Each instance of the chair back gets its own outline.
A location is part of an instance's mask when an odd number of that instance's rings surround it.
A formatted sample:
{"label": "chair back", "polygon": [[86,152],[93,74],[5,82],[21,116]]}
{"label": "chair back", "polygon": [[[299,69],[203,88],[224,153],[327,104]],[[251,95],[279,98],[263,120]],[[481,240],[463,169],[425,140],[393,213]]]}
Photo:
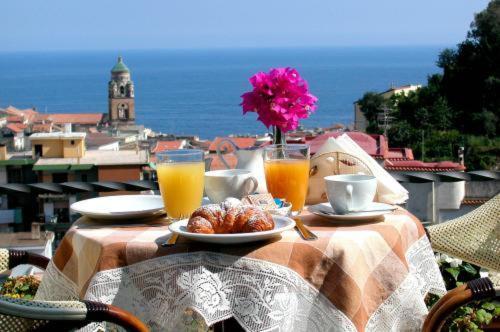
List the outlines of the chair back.
{"label": "chair back", "polygon": [[[5,296],[0,296],[0,331],[9,331],[18,332],[44,330],[51,325],[51,321],[58,319],[67,321],[64,327],[71,328],[82,326],[87,314],[87,310],[84,303],[77,301],[53,301],[51,302],[16,299]],[[58,327],[62,327],[61,322]]]}
{"label": "chair back", "polygon": [[428,227],[428,232],[433,250],[450,255],[463,260],[491,270],[500,271],[500,194],[497,195],[481,206],[470,212],[462,216],[444,223],[435,225]]}
{"label": "chair back", "polygon": [[114,306],[96,302],[88,301],[38,301],[32,300],[16,299],[4,296],[0,296],[0,332],[51,331],[65,331],[85,326],[90,323],[97,322],[109,322],[115,324],[124,328],[128,331],[139,332],[145,332],[149,330],[141,321],[127,311]]}
{"label": "chair back", "polygon": [[[480,278],[471,281],[456,288],[451,290],[442,297],[431,309],[424,322],[422,329],[423,332],[437,332],[441,331],[449,316],[460,307],[472,301],[479,301],[487,299],[491,299],[500,300],[500,288],[494,286],[491,280],[487,278]],[[493,320],[486,326],[480,326],[481,329],[492,331],[500,331],[500,322],[497,320]]]}

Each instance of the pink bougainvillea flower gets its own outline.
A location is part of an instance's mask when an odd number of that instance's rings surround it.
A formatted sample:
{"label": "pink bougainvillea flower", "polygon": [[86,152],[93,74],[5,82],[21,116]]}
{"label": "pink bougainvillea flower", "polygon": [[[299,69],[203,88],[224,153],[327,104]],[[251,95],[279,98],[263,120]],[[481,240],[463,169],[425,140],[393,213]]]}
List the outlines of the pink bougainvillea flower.
{"label": "pink bougainvillea flower", "polygon": [[256,112],[259,120],[268,128],[272,126],[276,126],[284,132],[297,129],[300,120],[308,117],[316,108],[317,98],[309,92],[307,83],[294,68],[273,68],[268,73],[260,72],[252,76],[249,80],[253,87],[252,91],[244,93],[241,97],[242,101],[241,105],[243,110],[243,114],[250,112]]}

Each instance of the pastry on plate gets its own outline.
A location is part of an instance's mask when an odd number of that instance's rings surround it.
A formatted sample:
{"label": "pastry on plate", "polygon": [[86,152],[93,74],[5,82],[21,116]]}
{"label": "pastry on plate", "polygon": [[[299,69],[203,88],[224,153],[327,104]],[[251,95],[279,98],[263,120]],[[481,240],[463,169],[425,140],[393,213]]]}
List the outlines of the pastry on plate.
{"label": "pastry on plate", "polygon": [[203,206],[194,211],[189,220],[187,226],[188,231],[194,233],[216,234],[239,233],[244,233],[257,232],[271,230],[274,228],[274,222],[272,216],[267,212],[256,206],[242,204],[233,200],[229,201],[225,201],[220,204],[212,204]]}

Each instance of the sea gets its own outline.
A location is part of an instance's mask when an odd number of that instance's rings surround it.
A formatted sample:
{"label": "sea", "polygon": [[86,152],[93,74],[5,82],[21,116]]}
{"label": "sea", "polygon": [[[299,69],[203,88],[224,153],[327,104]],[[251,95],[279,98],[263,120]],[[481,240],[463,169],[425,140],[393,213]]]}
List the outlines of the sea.
{"label": "sea", "polygon": [[268,130],[257,120],[255,114],[243,115],[239,104],[243,93],[252,89],[248,80],[254,73],[276,67],[295,67],[308,82],[311,92],[319,98],[318,107],[315,113],[301,123],[306,127],[328,127],[337,123],[348,125],[354,122],[353,103],[368,91],[385,91],[391,86],[411,84],[425,84],[427,76],[440,71],[436,64],[438,55],[446,46],[421,46],[417,47],[357,47],[315,48],[154,50],[128,51],[119,52],[107,51],[78,51],[0,53],[0,107],[12,105],[18,108],[35,107],[41,113],[64,113],[107,112],[107,87],[111,70],[120,54],[130,69],[135,86],[136,122],[163,134],[194,135],[206,139],[233,134],[262,134]]}

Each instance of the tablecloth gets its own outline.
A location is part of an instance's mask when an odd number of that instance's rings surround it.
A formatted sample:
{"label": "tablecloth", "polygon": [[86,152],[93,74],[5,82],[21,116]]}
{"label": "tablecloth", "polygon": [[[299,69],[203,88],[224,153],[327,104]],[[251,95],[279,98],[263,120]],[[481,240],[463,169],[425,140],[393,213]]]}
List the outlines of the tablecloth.
{"label": "tablecloth", "polygon": [[424,298],[427,293],[444,294],[445,288],[422,224],[404,209],[399,208],[378,222],[350,225],[337,225],[326,219],[306,213],[302,217],[303,221],[320,238],[315,241],[303,241],[294,230],[283,233],[281,238],[265,242],[235,245],[219,245],[199,243],[180,238],[175,246],[168,248],[160,247],[171,235],[161,219],[145,224],[127,224],[119,225],[82,218],[67,232],[48,267],[36,297],[45,300],[89,299],[117,305],[134,313],[154,330],[177,330],[181,325],[185,309],[189,308],[200,315],[208,325],[233,317],[248,331],[389,331],[418,330],[427,313]]}

